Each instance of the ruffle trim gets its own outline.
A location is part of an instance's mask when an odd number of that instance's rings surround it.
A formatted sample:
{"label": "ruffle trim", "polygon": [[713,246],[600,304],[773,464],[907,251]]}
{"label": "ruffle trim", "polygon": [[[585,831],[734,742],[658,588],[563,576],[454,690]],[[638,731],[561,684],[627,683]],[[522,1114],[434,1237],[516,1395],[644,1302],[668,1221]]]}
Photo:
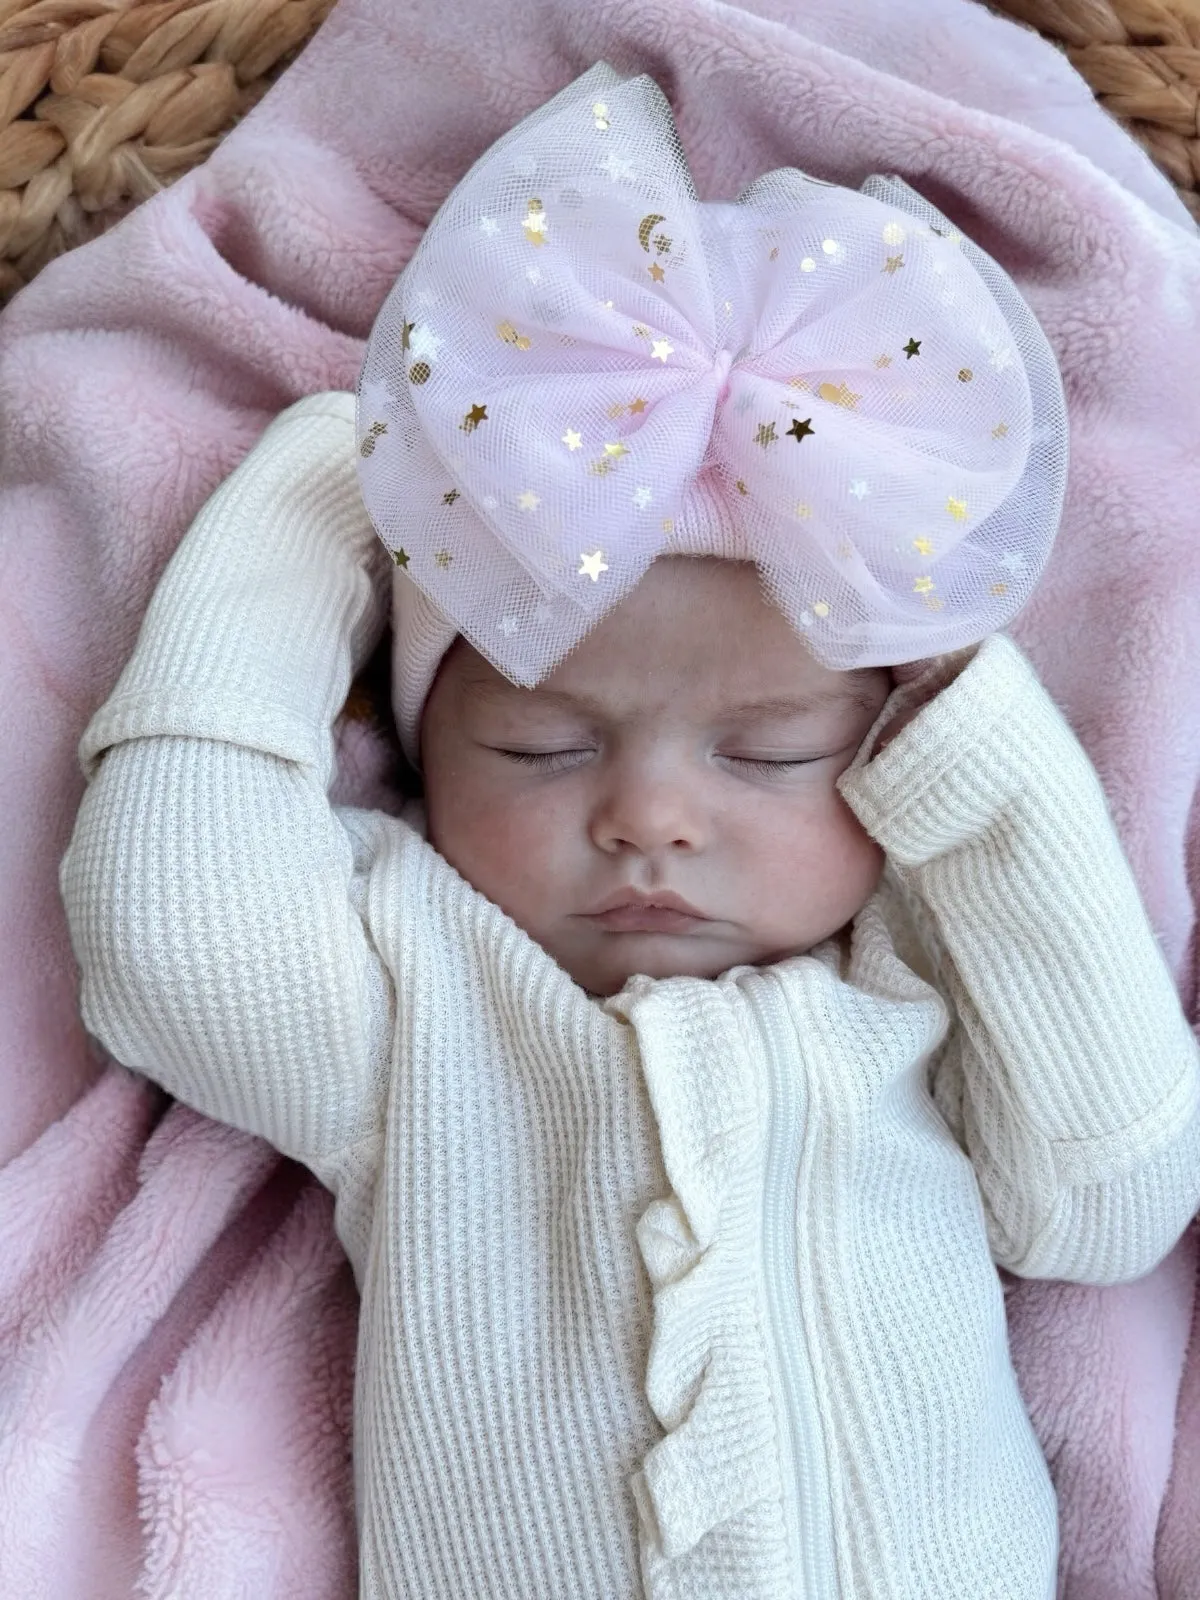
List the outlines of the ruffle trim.
{"label": "ruffle trim", "polygon": [[647,1398],[667,1434],[650,1449],[630,1481],[639,1517],[642,1573],[646,1600],[774,1600],[795,1584],[783,1502],[784,1489],[772,1356],[761,1285],[762,1189],[766,1112],[764,1085],[755,1076],[741,1034],[738,997],[717,983],[700,992],[685,979],[640,987],[632,983],[612,1005],[635,1026],[672,1194],[649,1204],[636,1225],[636,1239],[654,1290],[653,1329],[646,1381]]}

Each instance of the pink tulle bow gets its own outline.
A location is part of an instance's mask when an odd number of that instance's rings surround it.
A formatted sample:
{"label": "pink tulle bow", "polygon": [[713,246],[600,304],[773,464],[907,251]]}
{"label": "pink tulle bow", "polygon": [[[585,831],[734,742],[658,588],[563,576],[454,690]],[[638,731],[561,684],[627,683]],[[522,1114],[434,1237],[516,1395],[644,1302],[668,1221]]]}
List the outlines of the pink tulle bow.
{"label": "pink tulle bow", "polygon": [[873,176],[856,192],[785,167],[756,179],[731,203],[698,200],[664,94],[649,75],[624,78],[602,61],[494,143],[445,199],[373,327],[358,391],[359,466],[365,504],[398,565],[457,630],[516,683],[537,683],[664,552],[711,553],[756,561],[768,591],[823,664],[839,669],[925,657],[961,647],[1006,624],[1030,594],[1055,535],[1066,477],[1066,431],[1061,379],[1044,334],[1005,273],[900,179]]}

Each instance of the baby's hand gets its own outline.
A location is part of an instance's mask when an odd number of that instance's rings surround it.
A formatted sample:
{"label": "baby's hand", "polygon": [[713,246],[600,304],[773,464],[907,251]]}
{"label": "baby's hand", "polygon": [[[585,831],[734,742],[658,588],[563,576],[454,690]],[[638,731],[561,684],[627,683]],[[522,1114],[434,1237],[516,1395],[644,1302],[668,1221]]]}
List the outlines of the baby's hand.
{"label": "baby's hand", "polygon": [[891,669],[894,688],[889,700],[893,713],[876,737],[869,759],[881,753],[939,692],[953,682],[976,653],[978,646],[972,646],[961,650],[911,662],[894,665]]}

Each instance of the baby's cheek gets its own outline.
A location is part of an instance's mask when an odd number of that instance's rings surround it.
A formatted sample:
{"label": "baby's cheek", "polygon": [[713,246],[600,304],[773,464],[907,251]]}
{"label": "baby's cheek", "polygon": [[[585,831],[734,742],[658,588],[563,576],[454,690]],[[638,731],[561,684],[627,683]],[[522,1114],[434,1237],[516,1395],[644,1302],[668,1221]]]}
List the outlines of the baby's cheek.
{"label": "baby's cheek", "polygon": [[759,830],[758,836],[765,846],[758,854],[756,874],[760,906],[769,908],[778,933],[789,942],[816,943],[839,929],[862,908],[878,884],[884,861],[883,853],[834,790],[812,806],[793,807]]}
{"label": "baby's cheek", "polygon": [[527,931],[534,933],[549,908],[543,903],[564,876],[562,826],[555,804],[541,797],[534,803],[527,796],[494,790],[489,794],[464,794],[434,811],[430,820],[430,840],[471,885],[493,901]]}

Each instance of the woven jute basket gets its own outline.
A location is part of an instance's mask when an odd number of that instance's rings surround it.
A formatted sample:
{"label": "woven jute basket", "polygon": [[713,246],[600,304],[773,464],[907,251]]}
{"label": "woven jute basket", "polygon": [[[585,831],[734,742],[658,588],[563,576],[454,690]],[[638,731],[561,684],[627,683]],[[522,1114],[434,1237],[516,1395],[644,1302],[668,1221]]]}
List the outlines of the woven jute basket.
{"label": "woven jute basket", "polygon": [[33,0],[0,0],[0,301],[9,297],[52,257],[90,237],[209,154],[223,134],[251,107],[332,8],[334,0]]}
{"label": "woven jute basket", "polygon": [[[206,156],[282,70],[333,6],[331,0],[0,0],[0,304],[52,257],[93,235]],[[992,0],[993,7],[1035,28],[1062,47],[1105,106],[1141,140],[1200,221],[1200,0]]]}

